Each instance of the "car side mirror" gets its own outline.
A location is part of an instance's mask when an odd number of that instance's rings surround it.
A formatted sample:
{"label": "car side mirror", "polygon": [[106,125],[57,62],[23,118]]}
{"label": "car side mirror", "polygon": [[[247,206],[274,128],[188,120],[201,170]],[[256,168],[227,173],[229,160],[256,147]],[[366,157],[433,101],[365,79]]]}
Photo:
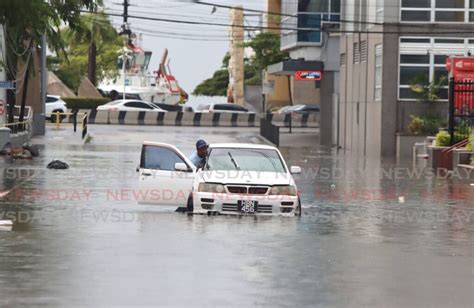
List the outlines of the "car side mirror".
{"label": "car side mirror", "polygon": [[297,166],[291,166],[290,169],[290,173],[293,174],[301,174],[302,172],[301,167]]}
{"label": "car side mirror", "polygon": [[189,172],[189,170],[188,166],[184,163],[175,163],[175,171],[188,172]]}

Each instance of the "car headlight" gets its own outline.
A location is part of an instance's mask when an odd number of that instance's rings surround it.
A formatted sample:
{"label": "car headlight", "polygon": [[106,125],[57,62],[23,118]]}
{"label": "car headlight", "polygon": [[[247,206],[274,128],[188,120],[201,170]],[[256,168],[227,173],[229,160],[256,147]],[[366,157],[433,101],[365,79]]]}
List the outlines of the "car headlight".
{"label": "car headlight", "polygon": [[204,183],[200,183],[198,187],[198,192],[218,193],[223,193],[225,190],[223,185],[222,184]]}
{"label": "car headlight", "polygon": [[293,186],[287,185],[289,186],[276,186],[272,187],[270,191],[270,195],[285,195],[296,196],[296,188]]}

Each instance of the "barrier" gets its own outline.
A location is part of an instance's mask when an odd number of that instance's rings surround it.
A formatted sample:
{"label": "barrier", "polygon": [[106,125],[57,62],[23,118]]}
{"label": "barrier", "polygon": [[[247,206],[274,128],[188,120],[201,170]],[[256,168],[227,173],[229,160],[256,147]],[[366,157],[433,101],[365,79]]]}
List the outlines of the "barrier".
{"label": "barrier", "polygon": [[[260,126],[260,116],[253,113],[205,113],[183,112],[167,112],[145,111],[121,111],[89,110],[88,117],[89,124],[139,125],[175,126],[218,127],[256,127]],[[310,128],[319,127],[319,115],[311,114],[266,114],[266,120],[276,126],[281,127]],[[72,117],[68,117],[68,122],[72,121]]]}
{"label": "barrier", "polygon": [[319,127],[320,118],[319,120],[319,114],[307,114],[289,113],[284,114],[267,114],[266,120],[277,126],[291,128],[289,127],[300,128],[315,128]]}
{"label": "barrier", "polygon": [[88,132],[88,116],[87,112],[84,114],[82,118],[82,137],[83,141],[87,136]]}
{"label": "barrier", "polygon": [[89,124],[109,124],[109,112],[105,110],[91,110],[88,118]]}

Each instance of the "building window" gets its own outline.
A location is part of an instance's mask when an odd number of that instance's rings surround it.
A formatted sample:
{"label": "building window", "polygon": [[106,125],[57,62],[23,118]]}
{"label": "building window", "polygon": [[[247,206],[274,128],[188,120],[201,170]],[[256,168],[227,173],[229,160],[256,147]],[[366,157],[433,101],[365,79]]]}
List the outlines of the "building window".
{"label": "building window", "polygon": [[302,30],[282,30],[282,49],[287,49],[299,45],[321,45],[323,42],[323,36],[321,31],[315,30],[307,30],[303,28],[322,29],[325,23],[334,23],[339,24],[340,20],[341,0],[300,0],[296,1],[282,1],[283,10],[282,11],[285,16],[282,20],[282,28],[298,28]]}
{"label": "building window", "polygon": [[455,23],[472,22],[474,18],[474,2],[471,0],[401,0],[401,9],[400,18],[402,22],[446,22]]}
{"label": "building window", "polygon": [[367,60],[367,56],[368,50],[367,41],[361,41],[360,44],[360,61],[362,62],[366,62]]}
{"label": "building window", "polygon": [[355,42],[353,45],[353,63],[355,64],[360,63],[360,46],[358,42]]}
{"label": "building window", "polygon": [[411,85],[417,81],[438,82],[441,78],[445,79],[445,84],[438,93],[440,100],[448,100],[448,88],[447,83],[448,73],[446,69],[446,58],[449,56],[466,56],[474,50],[474,42],[472,39],[448,38],[400,38],[399,81],[399,99],[413,100],[419,97],[412,89]]}
{"label": "building window", "polygon": [[346,53],[342,53],[340,56],[340,63],[341,67],[342,65],[346,65],[347,62]]}
{"label": "building window", "polygon": [[380,44],[375,46],[375,86],[374,99],[379,102],[382,98],[382,78],[383,56],[383,46]]}
{"label": "building window", "polygon": [[381,23],[384,21],[384,0],[376,0],[376,22]]}

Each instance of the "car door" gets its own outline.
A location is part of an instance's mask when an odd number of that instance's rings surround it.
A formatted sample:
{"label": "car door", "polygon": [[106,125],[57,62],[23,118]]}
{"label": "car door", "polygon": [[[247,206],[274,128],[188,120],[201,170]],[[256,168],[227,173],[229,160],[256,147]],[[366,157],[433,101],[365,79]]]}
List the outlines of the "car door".
{"label": "car door", "polygon": [[[187,199],[192,189],[193,183],[196,173],[196,169],[192,162],[180,151],[175,146],[163,143],[145,142],[142,147],[141,157],[139,171],[139,192],[137,198],[139,203],[162,205],[168,205],[182,207],[186,206]],[[175,163],[186,164],[188,171],[179,171],[175,170]]]}

